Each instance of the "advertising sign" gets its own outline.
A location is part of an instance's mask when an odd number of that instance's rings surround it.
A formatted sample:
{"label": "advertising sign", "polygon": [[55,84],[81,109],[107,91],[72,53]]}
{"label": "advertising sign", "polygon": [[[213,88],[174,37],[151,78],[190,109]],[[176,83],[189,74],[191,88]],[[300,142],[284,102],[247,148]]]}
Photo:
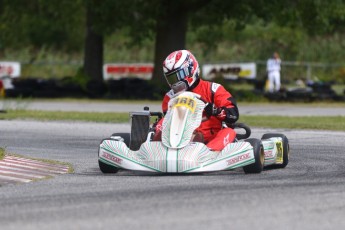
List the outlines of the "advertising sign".
{"label": "advertising sign", "polygon": [[146,80],[150,80],[152,76],[153,70],[153,64],[138,63],[135,63],[131,64],[105,64],[103,67],[103,76],[104,80],[111,80],[109,79],[118,80],[124,78],[138,78]]}
{"label": "advertising sign", "polygon": [[202,67],[203,78],[207,80],[210,80],[216,77],[216,76],[220,76],[226,79],[232,80],[236,80],[240,78],[247,79],[255,79],[256,77],[256,63],[229,63],[227,64],[204,64]]}
{"label": "advertising sign", "polygon": [[7,77],[16,78],[14,77],[19,77],[21,73],[21,66],[19,62],[1,62],[0,60],[0,78]]}
{"label": "advertising sign", "polygon": [[21,74],[21,66],[19,62],[14,62],[0,61],[0,82],[1,80],[0,94],[3,95],[4,93],[3,89],[10,89],[15,87],[12,84],[12,79],[15,78],[19,77]]}

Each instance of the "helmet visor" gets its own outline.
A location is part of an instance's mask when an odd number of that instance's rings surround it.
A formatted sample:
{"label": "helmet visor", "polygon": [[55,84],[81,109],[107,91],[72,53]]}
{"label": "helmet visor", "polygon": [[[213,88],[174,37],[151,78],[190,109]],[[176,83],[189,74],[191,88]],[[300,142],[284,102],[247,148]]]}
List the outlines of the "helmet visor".
{"label": "helmet visor", "polygon": [[166,74],[166,78],[169,85],[171,86],[178,82],[183,80],[190,75],[189,72],[188,68],[184,68],[168,74]]}

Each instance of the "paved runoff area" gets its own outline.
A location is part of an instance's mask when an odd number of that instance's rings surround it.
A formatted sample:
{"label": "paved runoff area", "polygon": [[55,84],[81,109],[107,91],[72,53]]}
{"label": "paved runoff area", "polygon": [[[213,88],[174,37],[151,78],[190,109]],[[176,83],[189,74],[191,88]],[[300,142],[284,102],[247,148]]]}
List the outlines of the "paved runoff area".
{"label": "paved runoff area", "polygon": [[49,163],[37,160],[8,155],[4,155],[6,156],[0,161],[0,185],[8,184],[21,183],[25,183],[33,181],[38,180],[49,178],[61,174],[65,174],[69,172],[69,167],[64,165]]}
{"label": "paved runoff area", "polygon": [[[151,111],[161,111],[161,102],[149,102],[133,103],[112,101],[104,102],[76,101],[52,101],[36,100],[28,101],[24,100],[20,102],[11,99],[9,100],[0,100],[0,110],[13,109],[39,110],[52,111],[68,111],[91,112],[126,112],[143,110],[144,106],[148,106]],[[11,156],[6,156],[0,163],[0,187],[2,184],[13,183],[28,182],[47,178],[59,174],[68,173],[68,166],[47,163],[40,161],[27,159]],[[292,116],[343,116],[345,113],[345,106],[325,106],[321,107],[320,105],[313,106],[282,104],[243,104],[239,103],[240,114],[245,115],[265,115]]]}

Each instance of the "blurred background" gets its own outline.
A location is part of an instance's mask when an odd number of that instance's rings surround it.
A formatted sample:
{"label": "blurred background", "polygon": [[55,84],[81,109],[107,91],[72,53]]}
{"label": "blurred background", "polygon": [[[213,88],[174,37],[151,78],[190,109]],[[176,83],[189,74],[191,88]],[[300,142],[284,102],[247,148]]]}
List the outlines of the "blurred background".
{"label": "blurred background", "polygon": [[[238,100],[249,101],[313,101],[317,100],[344,101],[345,85],[345,1],[341,0],[322,1],[318,0],[243,0],[239,1],[207,0],[176,0],[172,1],[156,0],[18,0],[0,0],[0,88],[1,96],[7,98],[23,97],[38,98],[57,98],[64,97],[118,99],[143,99],[160,100],[168,89],[162,74],[162,62],[170,52],[180,49],[188,49],[195,55],[201,66],[202,77],[224,84]],[[281,80],[282,84],[281,90],[273,94],[266,91],[266,60],[272,56],[273,52],[278,52],[282,60]],[[206,65],[210,69],[216,70],[212,76],[208,76]]]}

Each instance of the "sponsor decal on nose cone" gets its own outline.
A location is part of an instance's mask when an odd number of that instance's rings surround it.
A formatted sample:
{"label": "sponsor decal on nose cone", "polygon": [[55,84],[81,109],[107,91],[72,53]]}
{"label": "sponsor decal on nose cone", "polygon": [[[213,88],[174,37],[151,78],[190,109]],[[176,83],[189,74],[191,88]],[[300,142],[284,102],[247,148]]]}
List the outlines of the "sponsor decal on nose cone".
{"label": "sponsor decal on nose cone", "polygon": [[122,159],[112,155],[108,153],[105,153],[105,151],[102,155],[103,157],[119,165],[121,165],[123,160]]}

